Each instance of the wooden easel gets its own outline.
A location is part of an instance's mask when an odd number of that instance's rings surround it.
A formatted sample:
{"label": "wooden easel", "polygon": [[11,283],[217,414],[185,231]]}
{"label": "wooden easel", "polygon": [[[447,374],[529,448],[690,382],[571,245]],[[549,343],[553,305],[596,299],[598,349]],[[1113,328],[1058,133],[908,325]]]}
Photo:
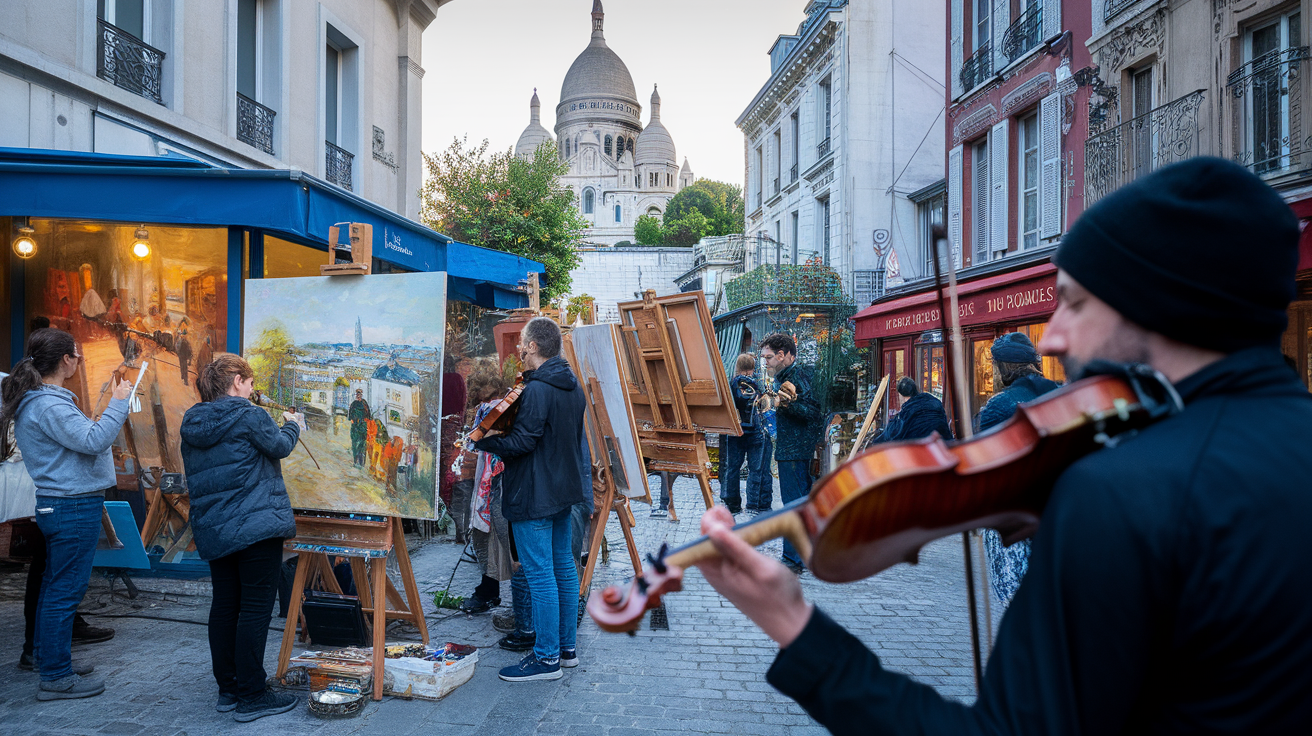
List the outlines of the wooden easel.
{"label": "wooden easel", "polygon": [[[705,432],[694,423],[690,409],[692,400],[700,404],[720,404],[715,381],[698,380],[684,381],[680,369],[684,347],[671,332],[665,304],[650,289],[644,292],[641,303],[620,303],[625,348],[629,353],[629,362],[635,374],[630,392],[634,405],[646,405],[651,421],[639,428],[643,457],[648,460],[647,470],[693,476],[698,480],[706,509],[715,505],[709,482],[710,461],[706,448]],[[669,487],[670,513],[675,521],[673,489]],[[704,302],[704,296],[698,291],[695,295]],[[708,323],[703,330],[711,330]]]}
{"label": "wooden easel", "polygon": [[[587,434],[594,478],[599,475],[605,489],[599,503],[594,497],[595,509],[599,512],[594,516],[588,548],[588,560],[580,581],[580,597],[586,597],[592,580],[607,522],[612,511],[616,514],[626,543],[635,574],[641,574],[642,566],[633,531],[636,522],[626,497],[618,492],[615,480],[608,461],[604,427],[612,427],[596,378],[581,382],[589,410],[585,413]],[[563,341],[563,351],[577,377],[581,375],[572,340],[567,334]]]}
{"label": "wooden easel", "polygon": [[[417,627],[426,646],[429,641],[429,635],[399,517],[387,517],[382,520],[311,516],[297,514],[298,536],[286,543],[285,548],[300,555],[278,659],[277,678],[284,678],[288,669],[297,622],[302,622],[301,608],[304,591],[313,574],[333,593],[342,594],[333,574],[330,555],[349,558],[361,605],[371,629],[373,650],[373,700],[382,700],[386,625],[388,619],[407,620]],[[386,574],[387,554],[395,550],[406,596],[404,601]],[[307,628],[302,626],[301,640],[305,640]]]}

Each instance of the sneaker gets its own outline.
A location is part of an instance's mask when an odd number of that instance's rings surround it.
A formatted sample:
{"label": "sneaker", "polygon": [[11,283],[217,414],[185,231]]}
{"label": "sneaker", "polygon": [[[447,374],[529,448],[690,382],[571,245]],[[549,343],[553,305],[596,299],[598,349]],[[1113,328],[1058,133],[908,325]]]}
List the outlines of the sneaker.
{"label": "sneaker", "polygon": [[[39,670],[39,663],[33,654],[22,654],[18,663],[18,667],[23,670],[31,671],[35,671]],[[72,672],[77,675],[85,676],[94,672],[94,665],[88,664],[78,660],[71,660],[71,666]]]}
{"label": "sneaker", "polygon": [[296,707],[299,701],[296,696],[267,689],[261,695],[250,701],[240,702],[236,707],[235,720],[239,722],[249,722],[264,717],[283,713],[291,710]]}
{"label": "sneaker", "polygon": [[535,634],[522,634],[513,633],[499,640],[498,644],[501,648],[511,651],[519,652],[530,651],[534,647],[536,640]]}
{"label": "sneaker", "polygon": [[216,704],[216,711],[222,713],[230,712],[234,710],[238,707],[239,701],[238,697],[234,694],[220,692]]}
{"label": "sneaker", "polygon": [[546,663],[539,660],[532,654],[528,654],[519,664],[506,667],[500,670],[499,675],[500,679],[510,682],[521,682],[537,680],[553,680],[561,678],[563,674],[560,662]]}
{"label": "sneaker", "polygon": [[664,508],[656,507],[651,510],[650,514],[650,518],[668,518],[668,511]]}
{"label": "sneaker", "polygon": [[72,674],[57,680],[40,682],[36,698],[40,701],[46,701],[62,699],[74,699],[91,697],[103,693],[105,688],[103,679],[96,677],[84,677],[77,674]]}
{"label": "sneaker", "polygon": [[76,616],[72,630],[72,644],[77,645],[98,643],[110,640],[114,637],[115,631],[110,628],[93,626],[86,622],[81,616]]}
{"label": "sneaker", "polygon": [[805,572],[805,568],[802,564],[791,562],[787,560],[782,560],[783,564],[792,572],[800,577]]}
{"label": "sneaker", "polygon": [[495,630],[504,633],[511,633],[515,631],[516,627],[515,617],[512,611],[494,614],[492,618],[492,622]]}
{"label": "sneaker", "polygon": [[480,598],[475,594],[461,603],[459,607],[461,611],[471,615],[484,613],[501,604],[501,598],[484,599]]}
{"label": "sneaker", "polygon": [[577,654],[576,647],[561,648],[559,665],[563,668],[573,668],[579,665]]}

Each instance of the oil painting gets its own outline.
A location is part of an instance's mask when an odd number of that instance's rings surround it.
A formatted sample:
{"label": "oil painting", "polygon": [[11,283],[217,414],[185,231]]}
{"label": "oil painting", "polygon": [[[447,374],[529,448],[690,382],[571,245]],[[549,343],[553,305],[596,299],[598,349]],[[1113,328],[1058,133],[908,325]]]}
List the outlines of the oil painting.
{"label": "oil painting", "polygon": [[391,515],[427,519],[436,518],[437,463],[440,450],[441,398],[445,321],[446,273],[416,273],[360,276],[247,280],[243,321],[244,355],[253,367],[261,404],[278,418],[285,407],[305,414],[304,442],[281,464],[292,506],[299,509]]}

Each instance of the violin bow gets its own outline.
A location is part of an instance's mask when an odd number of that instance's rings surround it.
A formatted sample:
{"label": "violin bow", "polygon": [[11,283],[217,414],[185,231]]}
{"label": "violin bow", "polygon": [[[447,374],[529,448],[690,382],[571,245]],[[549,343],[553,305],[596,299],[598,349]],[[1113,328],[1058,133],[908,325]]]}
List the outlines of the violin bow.
{"label": "violin bow", "polygon": [[[950,288],[951,312],[949,317],[948,305],[944,295],[941,262],[943,244],[947,242],[946,231],[942,225],[935,225],[932,231],[934,282],[941,323],[944,328],[950,328],[949,335],[951,357],[945,354],[944,367],[944,402],[958,422],[964,440],[973,436],[973,425],[969,416],[962,416],[963,411],[968,415],[969,411],[964,379],[964,355],[961,349],[960,321],[957,309],[958,294],[957,290],[955,262],[949,248],[947,261],[950,269]],[[962,537],[971,634],[974,676],[977,694],[980,690],[983,677],[983,661],[976,601],[974,568],[969,531],[962,531]],[[953,391],[948,387],[956,385],[957,401],[953,400]]]}

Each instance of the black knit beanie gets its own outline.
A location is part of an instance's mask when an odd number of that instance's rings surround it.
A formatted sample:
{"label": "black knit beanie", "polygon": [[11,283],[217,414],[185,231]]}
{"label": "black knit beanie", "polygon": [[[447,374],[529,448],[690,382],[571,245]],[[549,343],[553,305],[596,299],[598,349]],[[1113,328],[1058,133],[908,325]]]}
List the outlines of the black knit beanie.
{"label": "black knit beanie", "polygon": [[1101,300],[1141,327],[1193,346],[1229,353],[1253,346],[1278,343],[1287,325],[1287,307],[1295,295],[1299,233],[1298,220],[1279,195],[1248,169],[1221,158],[1197,157],[1162,169],[1118,189],[1085,212],[1063,238],[1052,261]]}

